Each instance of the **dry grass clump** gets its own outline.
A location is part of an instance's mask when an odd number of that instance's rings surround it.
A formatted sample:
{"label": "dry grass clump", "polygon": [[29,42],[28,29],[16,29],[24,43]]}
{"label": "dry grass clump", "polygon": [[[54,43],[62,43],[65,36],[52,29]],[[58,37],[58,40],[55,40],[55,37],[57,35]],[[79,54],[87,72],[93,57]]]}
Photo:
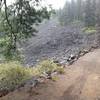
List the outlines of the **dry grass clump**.
{"label": "dry grass clump", "polygon": [[0,91],[7,90],[9,91],[14,89],[25,83],[25,81],[32,77],[32,74],[29,68],[26,68],[22,66],[22,65],[17,62],[10,62],[8,63],[0,64]]}
{"label": "dry grass clump", "polygon": [[[58,73],[62,74],[64,73],[64,69],[62,68],[59,67],[61,66],[56,66],[58,65],[53,62],[54,61],[49,60],[45,60],[41,62],[35,67],[31,68],[29,68],[23,67],[20,63],[16,62],[11,62],[0,64],[0,90],[1,92],[5,90],[10,91],[15,89],[22,85],[24,85],[27,80],[32,78],[34,76],[40,76],[44,74],[50,75],[51,74],[54,72],[58,72]],[[53,77],[53,80],[56,80],[56,77]]]}

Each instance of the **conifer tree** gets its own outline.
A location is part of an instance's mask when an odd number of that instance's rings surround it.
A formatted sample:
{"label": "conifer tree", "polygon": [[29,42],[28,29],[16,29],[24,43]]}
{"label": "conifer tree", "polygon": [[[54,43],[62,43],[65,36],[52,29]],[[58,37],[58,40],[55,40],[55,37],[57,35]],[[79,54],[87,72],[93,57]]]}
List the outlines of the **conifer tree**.
{"label": "conifer tree", "polygon": [[95,10],[96,12],[95,3],[94,4],[95,0],[86,0],[85,12],[85,16],[84,21],[85,19],[85,24],[87,27],[91,26],[95,26]]}

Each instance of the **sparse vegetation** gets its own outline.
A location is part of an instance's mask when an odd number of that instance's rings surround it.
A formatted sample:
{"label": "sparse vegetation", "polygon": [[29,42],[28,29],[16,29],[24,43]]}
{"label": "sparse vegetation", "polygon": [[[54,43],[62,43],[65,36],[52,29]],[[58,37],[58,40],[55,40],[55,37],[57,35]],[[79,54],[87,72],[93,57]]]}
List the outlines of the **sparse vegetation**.
{"label": "sparse vegetation", "polygon": [[96,32],[98,31],[94,28],[96,27],[86,27],[81,30],[87,34],[97,33]]}
{"label": "sparse vegetation", "polygon": [[[57,71],[62,74],[63,72],[64,74],[64,69],[59,67],[54,63],[52,62],[54,61],[49,60],[45,60],[41,62],[37,65],[37,66],[33,68],[29,68],[23,67],[20,63],[16,62],[11,62],[0,64],[0,91],[4,90],[8,90],[9,91],[14,89],[22,85],[23,84],[29,79],[33,76],[39,76],[45,73],[54,73],[52,72]],[[53,81],[54,80],[57,78],[53,77]]]}
{"label": "sparse vegetation", "polygon": [[61,74],[65,74],[65,71],[63,67],[58,67],[57,70],[58,73]]}
{"label": "sparse vegetation", "polygon": [[60,79],[59,78],[58,76],[53,76],[52,79],[52,81],[56,81]]}
{"label": "sparse vegetation", "polygon": [[39,71],[36,70],[37,73],[38,71],[39,74],[48,73],[52,73],[56,71],[57,72],[61,74],[65,73],[64,72],[64,68],[60,66],[59,66],[51,60],[45,60],[41,62],[36,66],[36,69],[39,69],[37,70]]}
{"label": "sparse vegetation", "polygon": [[45,60],[41,62],[37,65],[37,69],[38,68],[40,73],[43,74],[44,72],[47,73],[51,73],[55,71],[55,69],[56,71],[58,67],[57,64],[53,63],[53,61],[49,60]]}
{"label": "sparse vegetation", "polygon": [[28,79],[32,77],[32,74],[29,68],[26,68],[22,66],[22,65],[17,62],[10,62],[8,63],[0,64],[0,91],[7,90],[9,91],[14,89],[23,84],[24,84],[24,82]]}

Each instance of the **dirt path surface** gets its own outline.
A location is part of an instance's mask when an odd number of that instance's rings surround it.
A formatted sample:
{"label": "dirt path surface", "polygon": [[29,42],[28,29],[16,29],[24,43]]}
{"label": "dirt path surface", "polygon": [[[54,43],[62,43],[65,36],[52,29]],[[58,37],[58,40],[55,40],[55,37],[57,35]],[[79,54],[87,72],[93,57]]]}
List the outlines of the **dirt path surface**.
{"label": "dirt path surface", "polygon": [[99,49],[89,53],[88,54],[81,58],[74,64],[66,68],[66,73],[63,75],[59,76],[59,79],[55,82],[50,81],[45,84],[41,84],[36,88],[31,89],[31,92],[30,89],[27,87],[25,87],[15,91],[15,92],[10,93],[6,96],[2,98],[0,98],[0,100],[100,100],[100,58],[99,60],[100,54],[100,49]]}

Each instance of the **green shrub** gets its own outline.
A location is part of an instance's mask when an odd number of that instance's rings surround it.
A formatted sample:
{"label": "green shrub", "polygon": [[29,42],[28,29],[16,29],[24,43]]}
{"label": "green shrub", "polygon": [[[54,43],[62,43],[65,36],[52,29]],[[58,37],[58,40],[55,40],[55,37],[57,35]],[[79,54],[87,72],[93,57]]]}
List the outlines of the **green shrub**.
{"label": "green shrub", "polygon": [[40,74],[46,73],[50,72],[49,73],[55,72],[53,71],[57,70],[58,67],[57,64],[56,65],[53,61],[49,60],[45,60],[41,62],[37,65],[38,71],[39,69]]}
{"label": "green shrub", "polygon": [[28,68],[23,67],[17,62],[8,62],[10,63],[0,64],[0,91],[5,90],[9,90],[7,91],[14,89],[23,84],[24,84],[24,82],[28,79],[32,77],[32,73],[30,73],[30,69]]}
{"label": "green shrub", "polygon": [[96,27],[86,27],[81,30],[87,34],[92,34],[97,32],[95,28]]}

